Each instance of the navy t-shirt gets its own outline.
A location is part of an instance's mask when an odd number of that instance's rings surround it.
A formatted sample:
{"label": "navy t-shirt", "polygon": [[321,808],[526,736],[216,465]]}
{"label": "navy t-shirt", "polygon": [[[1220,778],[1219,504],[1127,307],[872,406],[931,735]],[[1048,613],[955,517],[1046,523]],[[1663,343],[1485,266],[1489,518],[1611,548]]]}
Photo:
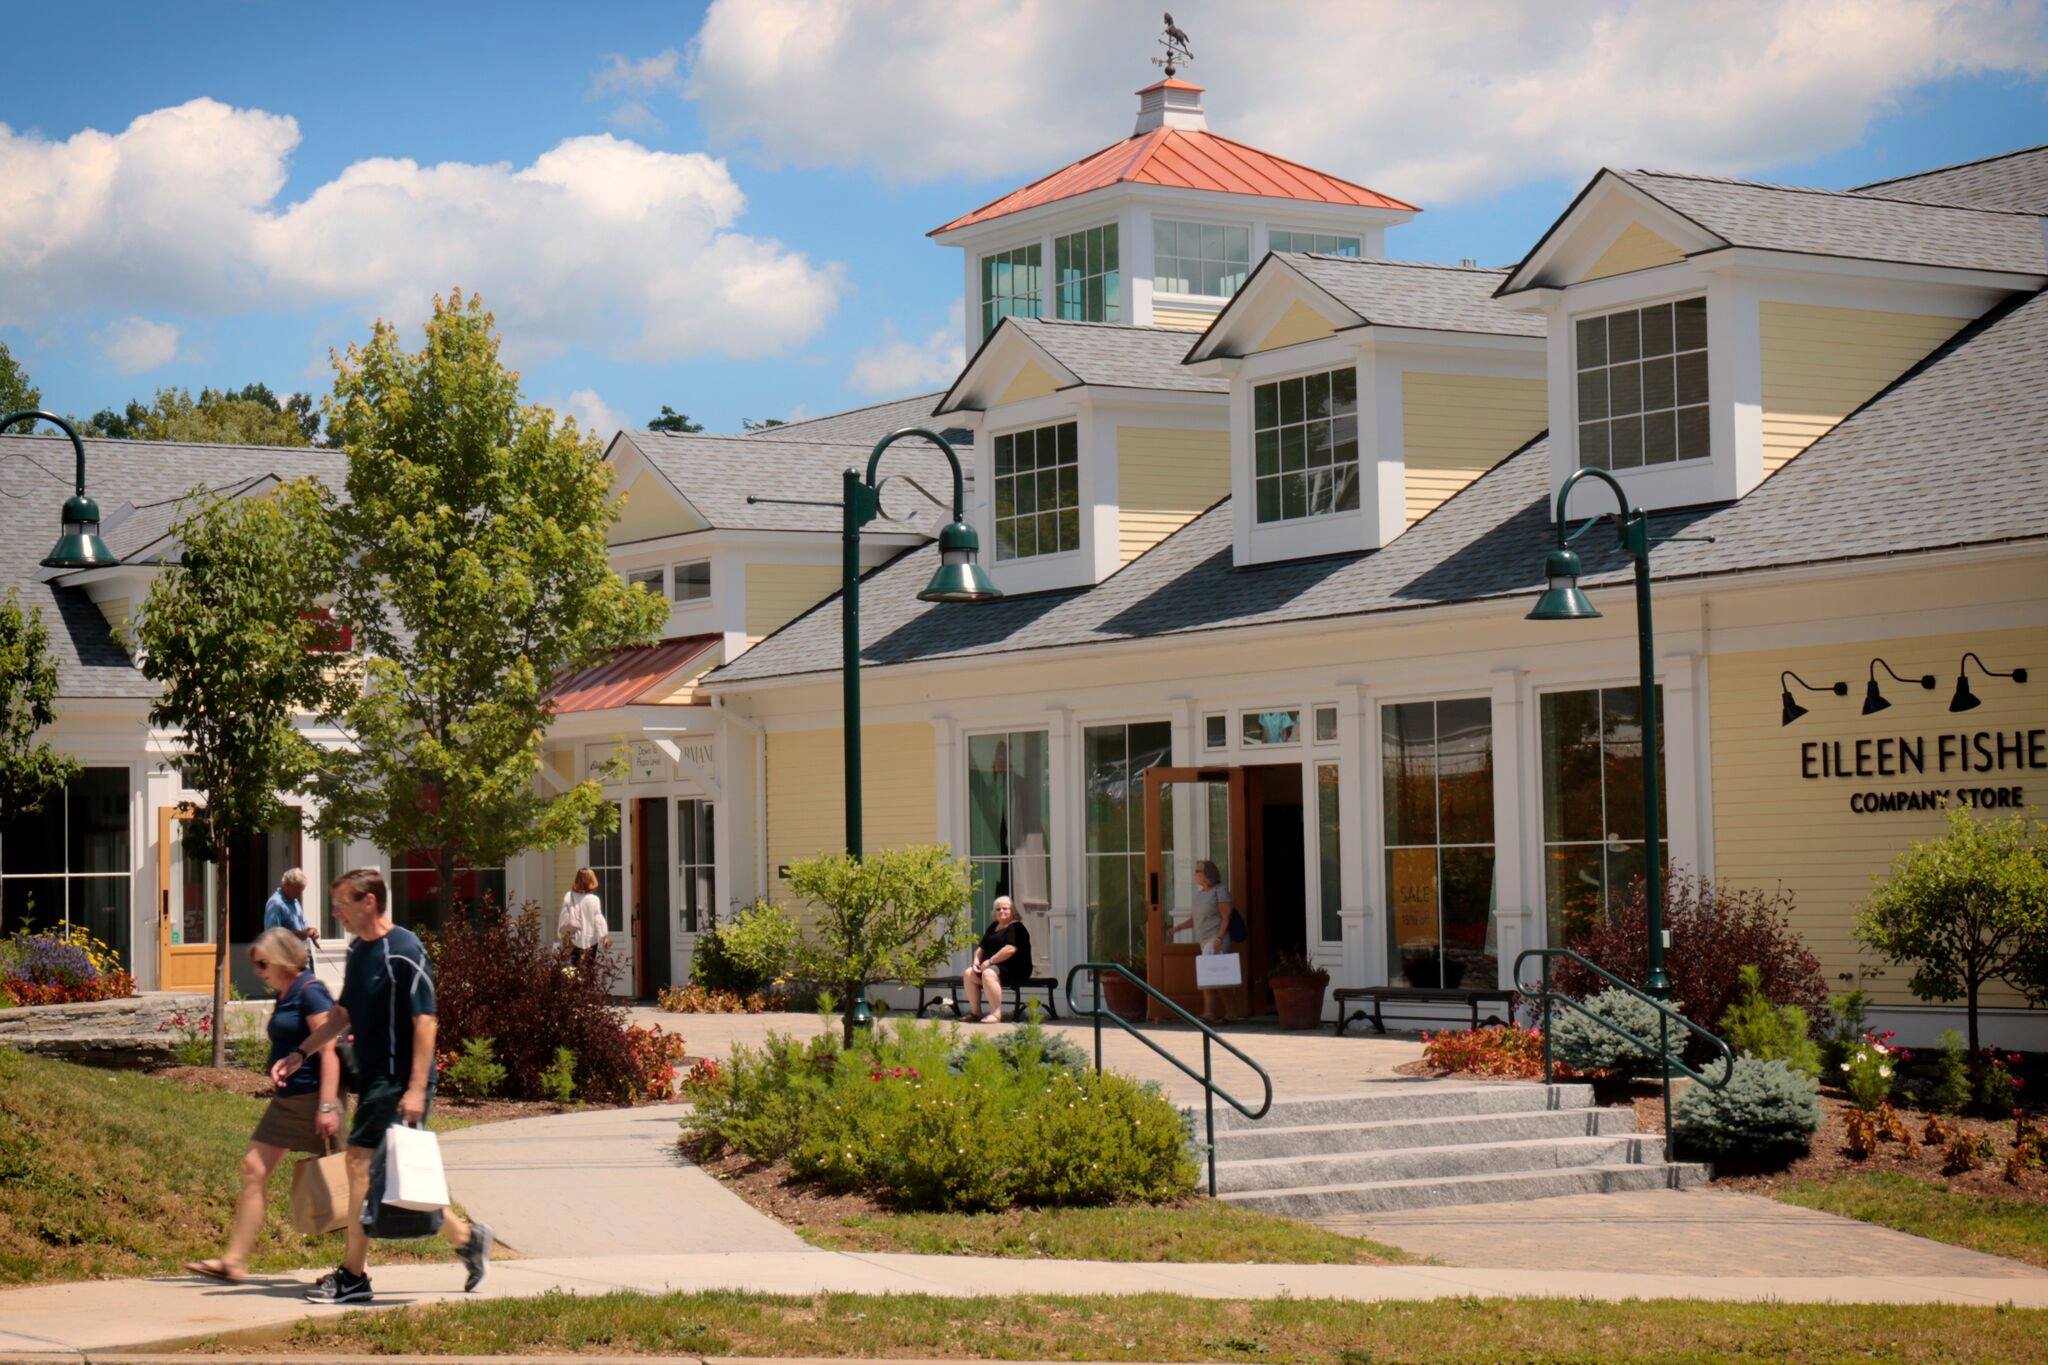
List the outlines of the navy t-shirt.
{"label": "navy t-shirt", "polygon": [[381,1077],[410,1083],[416,1017],[437,1014],[435,993],[423,946],[413,931],[396,926],[374,941],[356,940],[349,948],[340,1003],[348,1010],[357,1069],[365,1082]]}
{"label": "navy t-shirt", "polygon": [[[270,1064],[275,1064],[304,1043],[311,1031],[307,1016],[322,1015],[332,1010],[334,1001],[326,986],[309,970],[302,972],[279,998],[268,1021],[267,1030],[270,1046]],[[318,1058],[310,1058],[275,1092],[280,1095],[299,1095],[317,1092],[320,1080],[320,1064]]]}

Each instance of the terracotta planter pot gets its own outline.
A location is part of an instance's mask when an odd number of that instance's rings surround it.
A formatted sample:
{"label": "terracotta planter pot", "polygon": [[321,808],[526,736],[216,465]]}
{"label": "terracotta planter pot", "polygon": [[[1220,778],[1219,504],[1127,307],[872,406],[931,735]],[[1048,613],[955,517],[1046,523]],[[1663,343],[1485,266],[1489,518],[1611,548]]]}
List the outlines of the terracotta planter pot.
{"label": "terracotta planter pot", "polygon": [[1104,1007],[1128,1021],[1142,1021],[1145,1017],[1148,998],[1141,987],[1120,975],[1105,972],[1100,979]]}
{"label": "terracotta planter pot", "polygon": [[1283,1029],[1306,1030],[1318,1028],[1322,1022],[1322,1005],[1329,978],[1325,975],[1312,976],[1278,976],[1270,978],[1268,983],[1273,993],[1280,1025]]}

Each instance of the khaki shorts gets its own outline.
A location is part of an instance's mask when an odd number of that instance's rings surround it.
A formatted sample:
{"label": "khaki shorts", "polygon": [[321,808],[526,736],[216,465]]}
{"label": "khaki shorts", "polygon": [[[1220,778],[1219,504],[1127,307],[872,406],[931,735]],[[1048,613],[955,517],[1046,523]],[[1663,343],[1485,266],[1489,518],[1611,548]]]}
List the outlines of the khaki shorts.
{"label": "khaki shorts", "polygon": [[[317,1093],[272,1097],[252,1134],[252,1141],[299,1152],[322,1153],[329,1150],[329,1143],[339,1144],[340,1138],[322,1139],[316,1129],[319,1100]],[[346,1103],[343,1099],[342,1128],[345,1133],[347,1124]]]}

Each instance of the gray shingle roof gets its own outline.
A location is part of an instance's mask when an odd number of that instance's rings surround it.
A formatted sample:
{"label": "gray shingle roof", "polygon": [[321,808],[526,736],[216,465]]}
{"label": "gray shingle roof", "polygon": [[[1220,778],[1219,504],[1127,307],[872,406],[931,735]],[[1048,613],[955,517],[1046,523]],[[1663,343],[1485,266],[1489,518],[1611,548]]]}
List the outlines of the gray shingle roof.
{"label": "gray shingle roof", "polygon": [[[1660,580],[2048,537],[2048,294],[2036,294],[1973,324],[1737,503],[1656,514],[1655,533],[1711,535],[1715,542],[1663,544],[1653,558]],[[863,657],[877,665],[1212,631],[1233,627],[1401,611],[1536,591],[1550,540],[1547,437],[1538,437],[1379,551],[1233,569],[1230,505],[1224,502],[1093,588],[1025,596],[986,604],[925,604],[914,597],[932,569],[932,547],[907,554],[871,575],[863,594]],[[839,667],[839,610],[835,598],[710,675],[715,684],[833,671]],[[1608,536],[1595,532],[1580,542],[1590,583],[1626,581],[1628,563]]]}
{"label": "gray shingle roof", "polygon": [[1531,311],[1513,309],[1493,297],[1508,272],[1501,270],[1306,254],[1284,253],[1271,258],[1295,270],[1357,314],[1366,324],[1417,329],[1537,337],[1545,335],[1545,319]]}
{"label": "gray shingle roof", "polygon": [[1888,198],[2048,214],[2048,144],[1858,187],[1856,193]]}
{"label": "gray shingle roof", "polygon": [[1707,177],[1643,171],[1608,171],[1730,245],[1901,263],[2048,275],[2048,242],[2039,218],[2030,214],[1888,199],[1869,194],[1789,187]]}
{"label": "gray shingle roof", "polygon": [[1086,385],[1205,393],[1228,394],[1228,380],[1219,376],[1205,376],[1191,371],[1183,363],[1196,335],[1188,329],[1012,317],[1003,325],[1016,327]]}
{"label": "gray shingle roof", "polygon": [[[841,472],[850,467],[865,469],[872,443],[797,439],[783,435],[785,427],[741,436],[697,434],[681,435],[630,430],[620,433],[717,529],[838,531],[842,516],[836,508],[747,502],[748,495],[796,499],[837,500],[841,493]],[[908,474],[941,499],[951,498],[951,473],[943,455],[926,442],[913,439],[892,445],[881,469],[883,476]],[[905,516],[911,528],[933,535],[946,518],[913,492],[885,492],[889,512]]]}
{"label": "gray shingle roof", "polygon": [[[147,698],[154,693],[83,590],[50,582],[39,562],[57,538],[59,511],[73,481],[74,457],[69,441],[57,435],[0,435],[0,596],[15,588],[25,609],[41,608],[63,697]],[[88,491],[101,506],[110,548],[140,548],[167,532],[181,498],[198,486],[219,489],[274,474],[282,478],[315,476],[340,489],[346,470],[341,453],[320,448],[239,446],[89,439],[86,443]]]}
{"label": "gray shingle roof", "polygon": [[[851,442],[868,446],[901,427],[929,425],[942,392],[915,395],[745,433],[747,437],[757,439],[798,439],[829,442]],[[939,432],[957,446],[972,444],[972,432],[960,427]]]}

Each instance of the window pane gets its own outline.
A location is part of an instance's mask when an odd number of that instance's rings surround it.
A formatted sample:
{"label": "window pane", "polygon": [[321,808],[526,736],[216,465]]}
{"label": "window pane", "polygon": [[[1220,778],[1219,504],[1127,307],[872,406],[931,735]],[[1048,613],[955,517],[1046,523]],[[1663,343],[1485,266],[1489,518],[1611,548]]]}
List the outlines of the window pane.
{"label": "window pane", "polygon": [[1255,473],[1262,476],[1277,473],[1279,469],[1280,436],[1276,431],[1259,431],[1255,438]]}
{"label": "window pane", "polygon": [[1175,223],[1169,220],[1154,220],[1154,245],[1155,255],[1161,258],[1171,257],[1175,251]]}
{"label": "window pane", "polygon": [[1641,353],[1645,356],[1659,356],[1669,354],[1673,348],[1672,341],[1673,309],[1669,303],[1641,310]]}
{"label": "window pane", "polygon": [[1277,426],[1279,419],[1278,384],[1262,384],[1254,387],[1254,424],[1256,428],[1265,429]]}
{"label": "window pane", "polygon": [[1699,349],[1707,345],[1707,309],[1704,297],[1681,301],[1674,305],[1675,347],[1680,350]]}
{"label": "window pane", "polygon": [[1546,848],[1544,855],[1548,941],[1553,946],[1573,947],[1582,944],[1587,933],[1601,921],[1604,913],[1602,853],[1599,844],[1554,845]]}
{"label": "window pane", "polygon": [[1257,501],[1257,520],[1262,523],[1277,521],[1281,518],[1281,500],[1279,490],[1279,478],[1263,479],[1258,481],[1256,493]]}
{"label": "window pane", "polygon": [[1608,349],[1610,362],[1620,362],[1636,359],[1640,353],[1640,330],[1638,314],[1632,311],[1608,316]]}
{"label": "window pane", "polygon": [[1278,386],[1280,393],[1280,422],[1285,423],[1298,423],[1304,420],[1304,380],[1299,377],[1282,381]]}
{"label": "window pane", "polygon": [[1607,437],[1607,424],[1603,422],[1592,422],[1579,425],[1579,458],[1581,464],[1604,468],[1608,467],[1609,457]]}
{"label": "window pane", "polygon": [[1246,712],[1241,715],[1241,740],[1250,745],[1275,745],[1296,743],[1299,738],[1299,711],[1292,709],[1258,712]]}
{"label": "window pane", "polygon": [[1007,779],[1009,763],[1007,735],[975,735],[968,738],[969,855],[975,859],[1005,854],[1010,789]]}
{"label": "window pane", "polygon": [[1314,738],[1317,743],[1335,743],[1338,737],[1338,719],[1336,707],[1318,707],[1314,713]]}
{"label": "window pane", "polygon": [[1616,418],[1610,425],[1610,467],[1616,469],[1634,468],[1642,464],[1642,419],[1638,417]]}
{"label": "window pane", "polygon": [[1657,412],[1643,418],[1644,461],[1645,465],[1667,463],[1676,459],[1676,416],[1669,412]]}
{"label": "window pane", "polygon": [[1581,318],[1575,324],[1577,358],[1576,363],[1581,369],[1605,364],[1607,359],[1606,330],[1606,318]]}
{"label": "window pane", "polygon": [[1286,471],[1298,471],[1306,468],[1306,431],[1304,427],[1297,425],[1283,428],[1280,433],[1281,439],[1281,470]]}
{"label": "window pane", "polygon": [[1436,842],[1436,791],[1435,720],[1433,703],[1424,702],[1388,705],[1382,708],[1383,805],[1386,842],[1390,845],[1430,844]]}
{"label": "window pane", "polygon": [[1639,364],[1616,365],[1609,371],[1611,412],[1617,416],[1639,413],[1642,408],[1642,372]]}
{"label": "window pane", "polygon": [[1493,760],[1491,740],[1491,703],[1485,697],[1442,702],[1436,706],[1438,798],[1440,841],[1447,844],[1494,843],[1493,798]]}
{"label": "window pane", "polygon": [[1224,253],[1224,230],[1220,225],[1204,224],[1201,229],[1200,253],[1205,260],[1221,260]]}
{"label": "window pane", "polygon": [[68,784],[64,798],[69,807],[68,834],[69,870],[73,872],[130,872],[129,847],[128,774],[124,768],[88,768]]}
{"label": "window pane", "polygon": [[1680,409],[1677,425],[1678,456],[1682,459],[1705,458],[1710,452],[1708,409],[1701,407]]}
{"label": "window pane", "polygon": [[1241,227],[1225,227],[1224,232],[1224,256],[1227,261],[1241,265],[1249,264],[1249,238],[1248,229]]}
{"label": "window pane", "polygon": [[1307,455],[1306,463],[1309,468],[1327,467],[1331,462],[1331,424],[1327,421],[1314,421],[1305,426]]}
{"label": "window pane", "polygon": [[1441,918],[1446,985],[1491,986],[1499,979],[1492,934],[1495,895],[1494,880],[1495,851],[1491,846],[1445,848],[1441,851],[1440,874]]}
{"label": "window pane", "polygon": [[1125,852],[1130,844],[1128,810],[1131,798],[1127,760],[1127,730],[1121,725],[1088,728],[1084,730],[1084,772],[1085,848],[1088,853]]}
{"label": "window pane", "polygon": [[1300,475],[1283,475],[1281,485],[1282,513],[1283,519],[1296,519],[1308,515],[1307,490],[1306,482]]}
{"label": "window pane", "polygon": [[1598,841],[1602,836],[1600,732],[1600,694],[1596,690],[1543,694],[1540,703],[1543,761],[1542,771],[1544,836],[1547,841]]}
{"label": "window pane", "polygon": [[1438,931],[1438,853],[1433,848],[1391,849],[1386,852],[1390,943],[1393,965],[1411,984],[1437,985],[1439,936]]}
{"label": "window pane", "polygon": [[64,834],[66,797],[61,789],[47,795],[39,809],[32,812],[12,812],[0,817],[0,870],[10,875],[63,871],[66,845]]}
{"label": "window pane", "polygon": [[1642,385],[1642,409],[1645,413],[1671,408],[1674,404],[1675,384],[1673,362],[1669,356],[1644,361],[1641,367]]}
{"label": "window pane", "polygon": [[26,930],[62,927],[66,914],[66,891],[64,878],[58,877],[9,877],[0,881],[0,931],[9,935]]}
{"label": "window pane", "polygon": [[1336,764],[1322,764],[1316,768],[1320,938],[1327,943],[1341,941],[1341,862],[1339,770]]}
{"label": "window pane", "polygon": [[1359,472],[1355,462],[1342,467],[1339,473],[1335,510],[1339,512],[1355,511],[1359,510]]}
{"label": "window pane", "polygon": [[1355,414],[1357,399],[1355,367],[1346,366],[1332,372],[1332,411],[1337,414]]}
{"label": "window pane", "polygon": [[1675,383],[1676,402],[1681,405],[1705,403],[1708,396],[1708,373],[1707,352],[1701,351],[1679,355],[1675,361],[1676,378]]}
{"label": "window pane", "polygon": [[1330,375],[1325,372],[1304,377],[1305,399],[1305,417],[1310,420],[1325,419],[1330,415],[1331,389]]}
{"label": "window pane", "polygon": [[1604,418],[1609,415],[1607,373],[1603,368],[1579,372],[1577,379],[1578,417],[1582,421]]}

